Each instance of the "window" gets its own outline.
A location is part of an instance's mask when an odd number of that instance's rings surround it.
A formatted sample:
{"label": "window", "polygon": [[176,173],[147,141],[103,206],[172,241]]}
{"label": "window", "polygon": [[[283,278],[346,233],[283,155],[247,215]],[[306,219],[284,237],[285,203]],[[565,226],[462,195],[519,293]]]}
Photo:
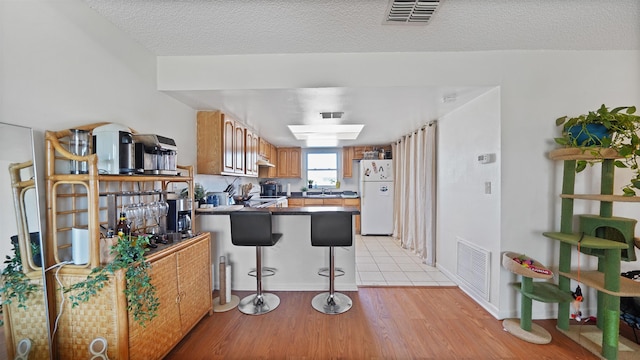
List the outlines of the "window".
{"label": "window", "polygon": [[307,180],[313,180],[313,187],[323,188],[324,187],[335,187],[335,183],[337,179],[337,152],[332,152],[330,153],[307,153]]}

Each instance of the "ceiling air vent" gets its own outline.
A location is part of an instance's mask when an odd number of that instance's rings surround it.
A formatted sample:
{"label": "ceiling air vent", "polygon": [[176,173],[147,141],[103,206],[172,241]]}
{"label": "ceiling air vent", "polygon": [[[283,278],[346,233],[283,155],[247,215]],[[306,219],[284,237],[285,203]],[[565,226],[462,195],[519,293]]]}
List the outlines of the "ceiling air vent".
{"label": "ceiling air vent", "polygon": [[427,24],[430,19],[435,12],[441,0],[424,1],[406,0],[390,0],[388,11],[385,21],[388,24],[400,24],[404,23],[421,24]]}
{"label": "ceiling air vent", "polygon": [[344,113],[345,112],[321,112],[320,114],[323,120],[324,119],[340,119]]}

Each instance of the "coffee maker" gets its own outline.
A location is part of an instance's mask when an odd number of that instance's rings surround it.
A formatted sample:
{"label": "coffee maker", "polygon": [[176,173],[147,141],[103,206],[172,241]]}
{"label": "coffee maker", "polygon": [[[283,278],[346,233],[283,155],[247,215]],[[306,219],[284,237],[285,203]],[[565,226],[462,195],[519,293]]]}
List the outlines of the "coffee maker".
{"label": "coffee maker", "polygon": [[141,173],[143,169],[137,169],[135,162],[135,155],[133,137],[129,128],[119,124],[112,123],[96,127],[93,131],[94,150],[98,157],[98,169],[101,174],[128,174]]}
{"label": "coffee maker", "polygon": [[182,238],[191,236],[192,225],[191,227],[191,220],[192,200],[187,198],[182,198],[178,199],[173,199],[167,200],[169,207],[167,217],[167,231],[180,233]]}

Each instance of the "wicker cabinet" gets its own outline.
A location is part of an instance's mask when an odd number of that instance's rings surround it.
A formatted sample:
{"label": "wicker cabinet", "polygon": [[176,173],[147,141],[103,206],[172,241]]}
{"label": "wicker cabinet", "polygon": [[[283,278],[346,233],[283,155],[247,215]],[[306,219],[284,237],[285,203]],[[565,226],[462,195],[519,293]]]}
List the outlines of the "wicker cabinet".
{"label": "wicker cabinet", "polygon": [[130,314],[128,319],[129,329],[129,359],[136,360],[159,359],[166,355],[197,323],[201,318],[212,311],[211,281],[210,274],[210,235],[207,233],[194,239],[185,247],[180,246],[175,250],[167,253],[148,257],[152,265],[152,282],[156,287],[160,305],[157,316],[143,327],[134,320]]}
{"label": "wicker cabinet", "polygon": [[[51,324],[59,317],[59,324],[53,340],[54,356],[61,359],[89,359],[88,345],[97,337],[104,337],[108,343],[108,357],[113,360],[134,358],[145,359],[157,359],[163,357],[207,312],[212,315],[210,237],[208,233],[167,245],[162,245],[145,257],[151,264],[152,282],[157,288],[160,305],[157,317],[144,327],[139,326],[130,316],[124,291],[126,285],[123,273],[112,275],[107,285],[89,300],[74,308],[68,299],[64,303],[56,278],[66,287],[84,280],[93,268],[100,266],[100,246],[101,230],[111,226],[119,209],[131,203],[146,203],[165,200],[173,185],[179,183],[180,189],[186,186],[193,195],[193,167],[177,166],[182,175],[175,176],[155,175],[102,175],[97,172],[97,155],[75,156],[67,151],[70,129],[56,132],[47,131],[45,135],[46,149],[46,198],[47,204],[46,267],[59,267],[47,273],[49,311]],[[74,243],[72,234],[74,229],[82,230],[88,239],[89,261],[85,264],[73,264]],[[69,160],[87,161],[89,170],[87,174],[68,174]],[[145,220],[136,226],[142,232],[151,225]],[[100,124],[91,124],[79,128],[90,132]],[[60,306],[65,307],[60,314]]]}

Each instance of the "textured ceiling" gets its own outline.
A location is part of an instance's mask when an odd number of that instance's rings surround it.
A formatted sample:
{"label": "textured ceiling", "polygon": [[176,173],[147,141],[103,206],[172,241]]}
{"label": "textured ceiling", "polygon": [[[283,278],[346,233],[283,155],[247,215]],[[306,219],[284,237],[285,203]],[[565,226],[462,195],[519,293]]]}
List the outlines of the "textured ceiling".
{"label": "textured ceiling", "polygon": [[[519,50],[640,50],[640,0],[442,0],[436,13],[427,25],[391,25],[382,23],[389,4],[387,0],[130,0],[84,0],[86,4],[157,56],[253,54],[456,51]],[[340,88],[308,89],[201,91],[167,92],[195,109],[218,109],[235,114],[257,130],[264,137],[278,145],[305,145],[293,139],[285,125],[290,124],[312,123],[320,111],[345,111],[345,122],[367,124],[356,142],[343,142],[338,145],[387,143],[431,120],[437,118],[485,92],[488,88],[389,88],[371,89]],[[441,98],[448,93],[458,93],[458,101],[453,104],[444,103]],[[322,106],[328,102],[341,105],[330,109]],[[383,101],[386,107],[378,106]]]}
{"label": "textured ceiling", "polygon": [[87,4],[157,55],[207,55],[285,53],[361,52],[464,51],[522,49],[585,50],[614,49],[640,49],[640,6],[637,0],[443,0],[436,13],[427,25],[384,25],[383,21],[389,0],[196,0],[180,1],[158,0],[84,0]]}

